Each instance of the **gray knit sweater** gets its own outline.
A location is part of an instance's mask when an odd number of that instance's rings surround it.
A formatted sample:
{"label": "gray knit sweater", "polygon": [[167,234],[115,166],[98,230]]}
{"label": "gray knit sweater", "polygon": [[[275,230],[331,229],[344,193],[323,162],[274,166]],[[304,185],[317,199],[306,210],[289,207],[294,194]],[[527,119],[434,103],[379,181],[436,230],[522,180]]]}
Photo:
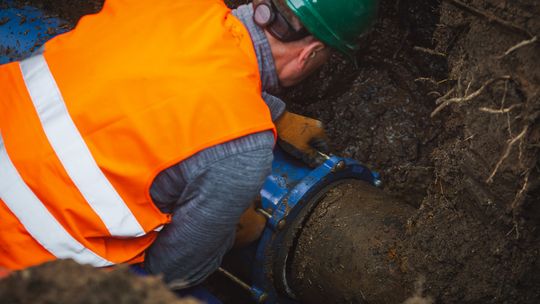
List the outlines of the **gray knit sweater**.
{"label": "gray knit sweater", "polygon": [[[271,173],[272,152],[274,141],[273,135],[269,130],[241,138],[206,149],[160,173],[151,186],[151,196],[160,210],[172,214],[172,222],[163,229],[147,252],[144,268],[151,273],[164,275],[164,279],[168,282],[174,281],[175,286],[191,286],[200,282],[215,270],[220,264],[223,256],[232,246],[237,222],[240,216],[256,197],[265,179]],[[245,5],[232,12],[242,21],[250,33],[256,52],[264,91],[262,96],[270,109],[274,120],[281,115],[286,105],[279,99],[270,94],[279,91],[279,84],[269,44],[263,31],[252,22],[252,5]]]}

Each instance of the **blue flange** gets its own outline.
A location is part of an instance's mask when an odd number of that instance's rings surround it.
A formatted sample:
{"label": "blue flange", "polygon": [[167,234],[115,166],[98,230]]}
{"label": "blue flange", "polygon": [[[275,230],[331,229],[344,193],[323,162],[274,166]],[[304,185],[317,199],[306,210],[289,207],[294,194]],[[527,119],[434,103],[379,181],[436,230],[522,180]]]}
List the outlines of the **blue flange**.
{"label": "blue flange", "polygon": [[269,218],[268,223],[258,244],[256,255],[252,270],[252,280],[254,287],[264,291],[267,295],[265,303],[294,303],[294,294],[288,286],[286,269],[288,252],[291,240],[286,239],[293,228],[289,227],[297,218],[307,204],[313,205],[312,200],[332,184],[349,179],[357,179],[365,181],[375,186],[380,186],[381,182],[379,174],[370,170],[352,159],[330,156],[319,168],[311,169],[301,162],[284,153],[281,149],[275,148],[272,175],[267,178],[261,191],[261,199],[262,207]]}

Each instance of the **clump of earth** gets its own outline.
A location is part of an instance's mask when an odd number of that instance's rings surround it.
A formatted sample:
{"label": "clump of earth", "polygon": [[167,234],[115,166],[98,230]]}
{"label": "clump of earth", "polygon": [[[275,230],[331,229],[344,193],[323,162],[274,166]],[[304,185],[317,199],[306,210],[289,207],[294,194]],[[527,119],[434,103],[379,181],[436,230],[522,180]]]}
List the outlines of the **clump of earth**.
{"label": "clump of earth", "polygon": [[[363,41],[357,58],[358,68],[337,53],[318,73],[299,86],[281,93],[291,111],[317,118],[325,123],[334,153],[356,159],[381,173],[386,194],[416,208],[407,222],[403,242],[393,253],[393,259],[401,260],[401,271],[422,278],[421,293],[414,297],[430,296],[437,303],[538,303],[540,299],[540,243],[538,230],[540,223],[540,46],[540,6],[536,0],[410,0],[382,0],[379,20],[374,29]],[[35,4],[69,21],[72,27],[81,15],[99,10],[102,1],[19,1]],[[232,6],[248,1],[225,1]]]}
{"label": "clump of earth", "polygon": [[130,304],[199,304],[200,302],[190,298],[181,299],[167,288],[160,278],[135,276],[127,267],[116,268],[112,270],[100,270],[88,265],[84,266],[70,260],[62,260],[48,263],[13,273],[0,281],[0,303],[18,304],[31,303],[35,304],[58,303],[89,304],[107,303]]}

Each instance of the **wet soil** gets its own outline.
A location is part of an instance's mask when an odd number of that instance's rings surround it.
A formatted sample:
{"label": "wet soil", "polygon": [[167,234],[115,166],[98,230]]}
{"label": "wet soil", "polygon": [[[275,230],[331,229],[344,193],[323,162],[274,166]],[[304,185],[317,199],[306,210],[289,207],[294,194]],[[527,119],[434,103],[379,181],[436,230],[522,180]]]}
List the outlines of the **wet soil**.
{"label": "wet soil", "polygon": [[[386,185],[385,192],[419,208],[409,220],[404,241],[395,253],[407,260],[403,272],[425,279],[422,289],[439,303],[537,303],[540,299],[539,248],[538,230],[540,210],[539,152],[540,130],[539,118],[540,50],[538,43],[529,44],[501,58],[514,45],[540,34],[540,5],[535,1],[494,1],[470,1],[461,6],[454,1],[383,1],[381,20],[372,34],[371,42],[359,56],[360,67],[355,69],[338,57],[303,85],[284,94],[291,110],[322,119],[326,124],[337,153],[355,158],[381,171]],[[487,82],[504,76],[509,77],[489,83],[486,88],[471,96]],[[322,219],[319,225],[326,225],[332,219]],[[328,247],[330,257],[335,253]]]}
{"label": "wet soil", "polygon": [[383,1],[380,11],[382,15],[377,26],[364,42],[358,58],[358,67],[336,55],[320,72],[300,86],[284,93],[285,98],[288,102],[290,110],[318,118],[325,123],[336,153],[356,159],[381,173],[386,184],[385,190],[417,207],[426,193],[429,181],[433,178],[434,166],[429,156],[443,132],[440,119],[429,119],[433,101],[426,97],[425,81],[417,78],[445,79],[447,69],[445,60],[439,56],[417,51],[412,47],[433,48],[431,34],[438,21],[438,1]]}
{"label": "wet soil", "polygon": [[[326,124],[335,153],[357,159],[382,173],[385,193],[418,209],[409,217],[403,241],[394,253],[408,262],[400,269],[411,277],[424,278],[423,291],[439,303],[540,303],[540,243],[538,230],[540,223],[540,123],[540,46],[538,42],[527,43],[540,34],[540,4],[535,0],[410,0],[382,0],[380,21],[364,43],[358,55],[359,68],[337,55],[318,73],[301,85],[282,94],[291,111],[318,118]],[[18,1],[35,3],[74,23],[82,14],[98,11],[101,1]],[[335,256],[339,249],[328,248],[329,256]],[[247,1],[228,1],[230,5]],[[522,47],[511,50],[522,42]]]}
{"label": "wet soil", "polygon": [[21,271],[13,273],[8,277],[0,280],[0,303],[19,304],[31,303],[35,304],[56,303],[90,304],[107,303],[130,304],[163,304],[167,303],[182,304],[197,304],[201,302],[191,299],[180,299],[165,286],[159,277],[137,277],[126,268],[120,268],[110,271],[97,269],[93,267],[80,265],[72,261],[65,260],[48,263]]}
{"label": "wet soil", "polygon": [[453,89],[448,98],[461,98],[473,94],[492,79],[505,76],[510,79],[494,82],[474,98],[447,106],[435,116],[443,120],[443,128],[447,138],[441,138],[430,156],[435,168],[426,196],[408,231],[410,241],[405,244],[404,252],[424,251],[424,257],[416,254],[410,260],[411,268],[426,275],[426,289],[442,302],[483,303],[537,303],[540,299],[540,266],[538,261],[540,246],[538,231],[540,210],[539,150],[540,134],[539,116],[540,112],[540,46],[535,42],[504,56],[505,52],[520,42],[529,40],[540,33],[540,6],[537,1],[474,1],[462,5],[460,1],[447,1],[440,7],[441,17],[439,25],[433,36],[436,43],[436,51],[446,55],[449,66],[447,88],[437,88],[442,96]]}

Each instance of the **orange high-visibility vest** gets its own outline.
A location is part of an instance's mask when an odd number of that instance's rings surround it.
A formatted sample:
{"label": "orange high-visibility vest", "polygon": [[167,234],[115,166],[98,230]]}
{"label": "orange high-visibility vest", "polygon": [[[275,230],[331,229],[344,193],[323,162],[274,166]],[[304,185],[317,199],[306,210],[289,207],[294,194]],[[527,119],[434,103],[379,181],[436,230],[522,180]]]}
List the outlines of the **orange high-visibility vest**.
{"label": "orange high-visibility vest", "polygon": [[220,0],[131,0],[108,0],[100,13],[82,18],[76,28],[47,42],[43,53],[22,61],[0,66],[0,266],[18,269],[55,259],[71,258],[81,263],[103,266],[143,261],[145,251],[155,239],[158,231],[170,220],[170,216],[159,211],[149,196],[150,185],[158,173],[204,149],[242,136],[266,130],[274,130],[269,111],[261,97],[261,85],[255,52],[248,32]]}

